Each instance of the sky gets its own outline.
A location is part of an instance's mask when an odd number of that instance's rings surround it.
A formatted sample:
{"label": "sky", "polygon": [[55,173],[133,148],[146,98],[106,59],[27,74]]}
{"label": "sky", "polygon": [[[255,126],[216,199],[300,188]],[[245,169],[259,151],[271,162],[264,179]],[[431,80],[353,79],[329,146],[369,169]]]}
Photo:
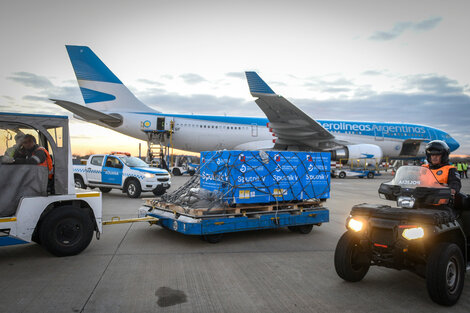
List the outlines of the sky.
{"label": "sky", "polygon": [[[470,154],[470,44],[468,40],[470,1],[318,1],[314,0],[266,1],[225,1],[137,0],[131,1],[5,0],[0,2],[0,111],[72,115],[47,99],[56,98],[84,104],[64,45],[86,45],[147,105],[163,112],[245,116],[265,116],[250,96],[243,71],[254,70],[278,93],[285,97],[313,118],[422,124],[439,128],[451,134],[461,145],[455,154]],[[72,152],[82,154],[122,150],[137,154],[139,141],[107,129],[71,118]]]}

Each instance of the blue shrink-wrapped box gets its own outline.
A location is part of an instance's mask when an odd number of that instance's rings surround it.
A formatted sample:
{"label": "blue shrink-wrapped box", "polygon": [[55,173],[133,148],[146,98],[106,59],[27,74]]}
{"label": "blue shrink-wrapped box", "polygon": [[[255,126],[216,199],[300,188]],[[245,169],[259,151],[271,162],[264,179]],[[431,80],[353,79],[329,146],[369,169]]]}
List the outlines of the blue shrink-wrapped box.
{"label": "blue shrink-wrapped box", "polygon": [[223,151],[215,151],[201,152],[200,184],[201,188],[217,192],[225,202],[230,204],[239,203],[267,203],[285,201],[298,201],[310,199],[327,199],[330,195],[330,153],[286,151],[251,151],[225,150]]}

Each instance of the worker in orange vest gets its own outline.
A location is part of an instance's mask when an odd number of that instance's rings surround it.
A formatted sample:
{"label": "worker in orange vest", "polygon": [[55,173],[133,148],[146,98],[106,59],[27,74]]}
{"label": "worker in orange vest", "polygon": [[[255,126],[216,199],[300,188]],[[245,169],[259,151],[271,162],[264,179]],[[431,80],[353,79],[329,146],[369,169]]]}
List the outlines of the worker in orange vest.
{"label": "worker in orange vest", "polygon": [[434,175],[441,185],[445,185],[451,188],[452,195],[454,195],[460,191],[461,187],[460,175],[455,167],[449,164],[449,158],[450,150],[448,146],[444,141],[439,140],[435,140],[428,143],[425,150],[426,154],[426,158],[429,164],[422,165],[428,168],[432,171]]}
{"label": "worker in orange vest", "polygon": [[48,178],[52,180],[53,174],[53,165],[51,157],[47,150],[37,144],[36,139],[33,135],[28,134],[24,136],[22,146],[14,155],[14,164],[34,164],[46,167],[48,168]]}

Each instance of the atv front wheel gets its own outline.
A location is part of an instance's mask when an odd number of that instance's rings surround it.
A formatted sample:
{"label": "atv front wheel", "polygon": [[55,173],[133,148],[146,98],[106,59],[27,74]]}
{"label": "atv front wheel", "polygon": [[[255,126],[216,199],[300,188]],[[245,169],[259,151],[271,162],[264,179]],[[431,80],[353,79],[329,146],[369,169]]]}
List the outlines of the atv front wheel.
{"label": "atv front wheel", "polygon": [[448,306],[452,306],[458,301],[463,289],[465,276],[464,260],[461,249],[456,244],[450,243],[439,243],[432,251],[428,259],[426,269],[426,281],[428,293],[433,301],[441,305]]}
{"label": "atv front wheel", "polygon": [[359,244],[359,238],[349,231],[348,231],[342,235],[342,236],[338,242],[335,252],[334,261],[336,271],[339,276],[343,279],[350,282],[357,282],[363,279],[370,267],[370,257],[367,252],[363,250]]}

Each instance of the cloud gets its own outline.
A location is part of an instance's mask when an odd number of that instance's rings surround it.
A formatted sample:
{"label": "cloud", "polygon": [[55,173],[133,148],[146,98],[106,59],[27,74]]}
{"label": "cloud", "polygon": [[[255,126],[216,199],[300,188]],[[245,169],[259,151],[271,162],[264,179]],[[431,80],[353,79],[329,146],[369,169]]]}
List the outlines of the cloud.
{"label": "cloud", "polygon": [[369,71],[365,71],[361,73],[362,75],[375,76],[381,75],[384,73],[380,71],[371,70],[367,70]]}
{"label": "cloud", "polygon": [[203,77],[197,74],[193,73],[186,73],[188,74],[183,74],[179,76],[188,84],[192,84],[191,85],[200,83],[206,81]]}
{"label": "cloud", "polygon": [[53,85],[51,81],[45,77],[43,76],[39,76],[35,74],[27,72],[16,72],[12,74],[14,75],[6,78],[8,79],[17,82],[25,86],[34,88],[39,89],[51,88]]}
{"label": "cloud", "polygon": [[310,79],[303,85],[309,87],[309,89],[321,92],[328,93],[334,93],[349,92],[354,85],[353,81],[347,79],[342,77],[334,79],[327,80],[320,78],[315,77]]}
{"label": "cloud", "polygon": [[379,41],[386,41],[394,39],[398,37],[408,30],[419,31],[428,31],[434,28],[442,21],[442,17],[433,17],[426,20],[417,23],[409,22],[399,22],[395,24],[391,30],[385,31],[378,31],[369,37],[370,40]]}
{"label": "cloud", "polygon": [[164,84],[157,81],[146,79],[137,79],[138,82],[140,82],[150,85],[163,86]]}
{"label": "cloud", "polygon": [[456,94],[463,93],[464,87],[458,85],[458,81],[450,79],[444,76],[440,76],[429,74],[425,75],[417,75],[409,76],[406,78],[408,86],[412,88],[415,88],[421,91],[437,94]]}
{"label": "cloud", "polygon": [[243,72],[229,72],[225,74],[227,77],[236,78],[245,79],[245,73]]}
{"label": "cloud", "polygon": [[[464,93],[464,89],[469,87],[459,85],[457,81],[444,76],[433,74],[419,74],[399,77],[404,89],[391,92],[375,92],[370,85],[356,85],[353,81],[340,77],[327,80],[319,78],[310,78],[304,84],[310,88],[331,93],[330,98],[325,100],[294,98],[287,99],[315,119],[349,120],[391,122],[398,122],[427,125],[439,128],[447,132],[460,142],[461,146],[458,153],[470,153],[470,139],[467,135],[470,122],[470,114],[459,114],[459,112],[469,112],[470,104],[470,96]],[[209,94],[182,95],[177,93],[171,93],[162,88],[155,87],[136,92],[136,96],[148,105],[167,113],[190,113],[206,115],[265,116],[254,101],[233,97],[219,97]],[[25,95],[22,99],[21,104],[15,107],[15,111],[35,113],[56,113],[59,109],[47,100],[52,95],[60,99],[81,102],[73,99],[81,96],[77,87],[66,84],[62,85],[46,84],[35,84],[44,88],[37,87],[34,93]],[[7,105],[0,104],[0,110],[10,111],[15,104],[10,104],[14,99],[6,94],[1,97]],[[33,74],[20,77],[34,77],[33,81],[44,82],[44,77]],[[31,80],[17,80],[20,84],[31,85]],[[349,92],[348,96],[344,98],[344,92]]]}

